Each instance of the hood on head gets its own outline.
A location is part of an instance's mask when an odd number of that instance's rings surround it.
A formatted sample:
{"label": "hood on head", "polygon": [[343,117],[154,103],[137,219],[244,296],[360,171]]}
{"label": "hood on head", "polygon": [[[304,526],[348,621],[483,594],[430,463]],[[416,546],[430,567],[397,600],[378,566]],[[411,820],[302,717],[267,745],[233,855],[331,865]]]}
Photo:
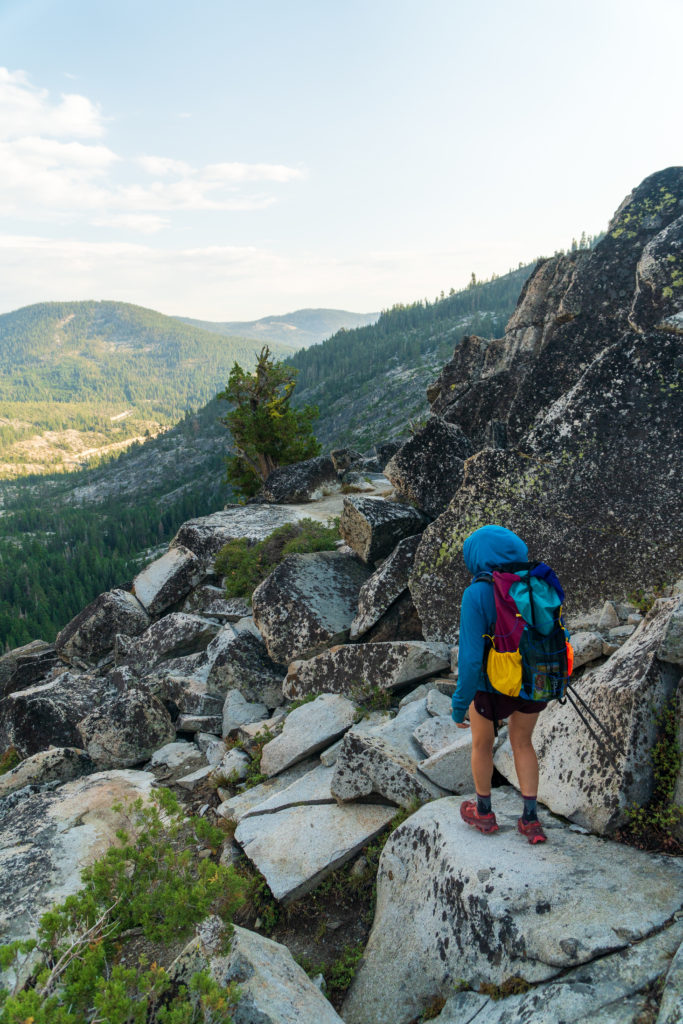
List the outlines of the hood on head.
{"label": "hood on head", "polygon": [[491,572],[494,566],[508,562],[523,561],[528,561],[528,549],[526,544],[514,533],[508,529],[497,525],[486,525],[476,530],[465,539],[463,547],[464,561],[469,572],[474,576],[481,572]]}

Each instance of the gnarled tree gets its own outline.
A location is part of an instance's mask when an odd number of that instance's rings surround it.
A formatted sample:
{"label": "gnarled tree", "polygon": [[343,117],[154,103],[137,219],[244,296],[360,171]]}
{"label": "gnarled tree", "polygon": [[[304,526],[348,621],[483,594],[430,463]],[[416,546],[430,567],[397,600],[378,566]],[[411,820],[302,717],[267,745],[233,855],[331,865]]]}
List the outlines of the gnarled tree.
{"label": "gnarled tree", "polygon": [[269,348],[265,346],[260,352],[255,370],[250,374],[235,362],[230,374],[227,388],[217,396],[230,403],[233,409],[220,420],[231,431],[234,451],[227,459],[227,480],[245,497],[254,495],[273,470],[280,466],[289,464],[318,455],[321,448],[313,433],[312,425],[318,414],[317,406],[307,406],[301,409],[292,408],[291,403],[298,371],[272,359]]}

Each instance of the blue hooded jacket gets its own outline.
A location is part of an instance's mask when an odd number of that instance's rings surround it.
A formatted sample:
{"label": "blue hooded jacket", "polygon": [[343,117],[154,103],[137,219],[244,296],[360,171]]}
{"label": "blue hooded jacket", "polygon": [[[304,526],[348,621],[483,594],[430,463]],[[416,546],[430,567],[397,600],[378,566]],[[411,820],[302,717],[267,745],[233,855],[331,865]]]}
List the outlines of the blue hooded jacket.
{"label": "blue hooded jacket", "polygon": [[[452,698],[452,717],[455,722],[462,723],[467,710],[477,690],[491,690],[483,670],[484,639],[496,617],[493,587],[486,582],[470,583],[463,593],[460,622],[457,688]],[[494,566],[510,562],[528,560],[528,550],[526,544],[512,531],[497,525],[487,525],[473,532],[464,542],[463,554],[466,567],[473,577],[482,572],[491,572]]]}

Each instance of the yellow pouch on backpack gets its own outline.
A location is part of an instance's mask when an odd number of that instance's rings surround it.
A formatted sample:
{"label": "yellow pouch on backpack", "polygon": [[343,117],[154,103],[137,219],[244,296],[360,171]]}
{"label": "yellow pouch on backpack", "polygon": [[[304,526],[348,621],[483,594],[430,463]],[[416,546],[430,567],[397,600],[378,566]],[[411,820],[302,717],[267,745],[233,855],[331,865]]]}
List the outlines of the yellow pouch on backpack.
{"label": "yellow pouch on backpack", "polygon": [[489,652],[487,660],[487,676],[494,689],[508,696],[516,697],[520,694],[522,682],[522,657],[519,651],[509,652],[499,652],[492,648]]}

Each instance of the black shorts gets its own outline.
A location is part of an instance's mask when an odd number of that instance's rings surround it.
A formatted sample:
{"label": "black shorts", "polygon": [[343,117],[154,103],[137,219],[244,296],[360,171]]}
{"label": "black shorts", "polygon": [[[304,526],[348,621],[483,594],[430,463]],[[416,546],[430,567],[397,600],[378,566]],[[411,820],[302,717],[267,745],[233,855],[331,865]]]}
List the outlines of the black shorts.
{"label": "black shorts", "polygon": [[483,717],[491,721],[495,720],[493,708],[495,704],[495,716],[498,721],[503,720],[516,711],[527,714],[536,714],[547,707],[547,702],[529,700],[518,697],[512,697],[498,693],[494,695],[485,691],[476,691],[473,701],[476,711]]}

